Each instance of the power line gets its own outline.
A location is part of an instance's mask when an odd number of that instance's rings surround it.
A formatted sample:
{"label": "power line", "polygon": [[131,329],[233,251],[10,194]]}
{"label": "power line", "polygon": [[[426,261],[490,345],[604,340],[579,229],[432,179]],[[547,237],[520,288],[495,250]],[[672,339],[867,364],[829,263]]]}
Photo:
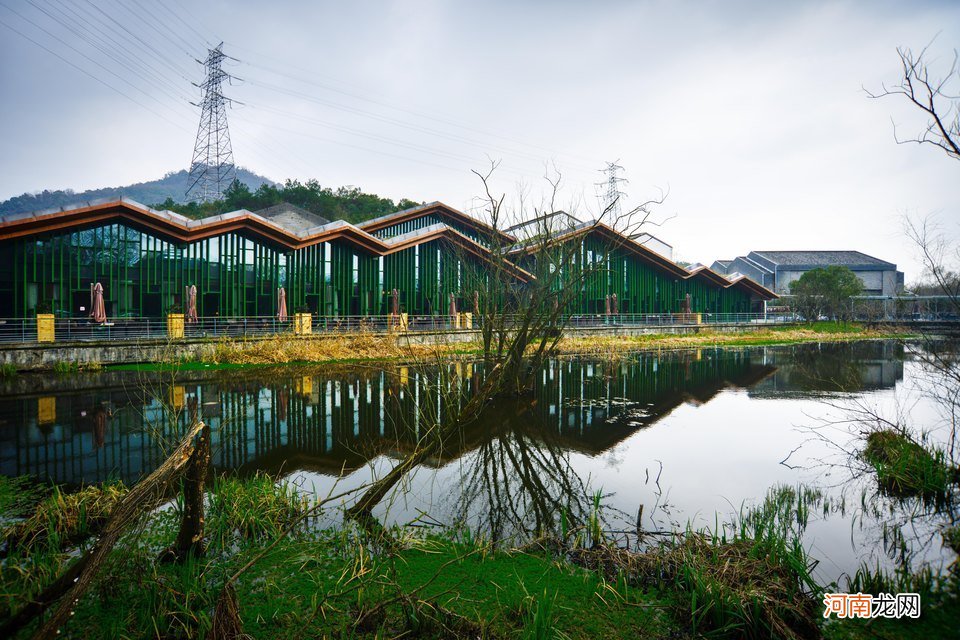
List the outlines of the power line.
{"label": "power line", "polygon": [[172,70],[183,79],[189,82],[188,72],[185,68],[178,65],[174,60],[140,36],[134,33],[110,14],[104,11],[91,0],[83,0],[91,7],[130,36],[134,40],[150,50]]}
{"label": "power line", "polygon": [[[57,37],[45,28],[27,17],[6,5],[0,5],[26,22],[32,25],[53,39],[60,42],[65,46],[103,70],[109,73],[132,88],[141,93],[151,100],[155,100],[155,98],[139,87],[117,73],[89,56],[69,43],[63,41]],[[172,121],[146,106],[141,103],[137,103],[154,113],[172,123]],[[36,44],[39,44],[34,40],[30,40]],[[42,47],[49,51],[46,47]]]}
{"label": "power line", "polygon": [[[184,131],[189,132],[187,129],[158,112],[106,81],[96,76],[55,51],[49,48],[1,19],[0,24],[26,40],[46,51],[60,60],[65,63],[134,103],[176,127]],[[106,69],[98,63],[92,61],[97,66]],[[5,5],[0,5],[8,9]],[[50,34],[41,28],[46,33]]]}
{"label": "power line", "polygon": [[[547,153],[553,156],[560,156],[591,163],[590,159],[557,152],[558,151],[531,142],[527,142],[498,133],[483,130],[471,125],[458,122],[443,116],[427,113],[375,98],[371,98],[355,92],[343,90],[316,80],[317,71],[285,65],[285,68],[292,68],[309,74],[309,78],[293,74],[281,69],[245,60],[245,64],[264,70],[271,74],[285,77],[296,81],[391,109],[428,120],[469,131]],[[231,44],[237,48],[249,51],[261,58],[270,58],[243,46]],[[581,164],[580,168],[584,170],[593,170]],[[518,151],[511,151],[511,153],[525,153]]]}
{"label": "power line", "polygon": [[276,85],[247,78],[245,81],[251,85],[258,86],[283,94],[299,98],[322,105],[417,132],[452,141],[470,145],[481,149],[489,149],[499,154],[532,160],[542,160],[541,157],[527,153],[495,148],[484,143],[454,134],[407,122],[362,109],[326,100],[298,91]]}
{"label": "power line", "polygon": [[[170,96],[177,100],[177,93],[182,91],[181,87],[151,65],[143,61],[136,52],[131,50],[116,40],[112,40],[110,46],[96,40],[97,33],[104,39],[110,39],[99,27],[65,5],[58,7],[60,17],[54,16],[31,0],[26,0],[33,6],[71,32],[89,45],[120,66],[137,75],[149,76],[158,86],[165,85]],[[137,69],[130,63],[139,63],[144,69]],[[78,28],[73,24],[78,20],[84,23]],[[82,25],[87,25],[85,30]],[[68,16],[65,11],[70,12]]]}

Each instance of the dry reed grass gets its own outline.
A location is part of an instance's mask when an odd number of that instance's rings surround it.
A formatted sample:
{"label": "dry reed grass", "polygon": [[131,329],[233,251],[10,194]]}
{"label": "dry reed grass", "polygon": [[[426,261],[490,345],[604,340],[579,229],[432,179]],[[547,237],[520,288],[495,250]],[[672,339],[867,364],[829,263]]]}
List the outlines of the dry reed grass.
{"label": "dry reed grass", "polygon": [[[244,340],[224,340],[216,344],[213,353],[202,360],[212,364],[230,364],[235,365],[309,363],[347,361],[429,361],[439,357],[474,356],[481,352],[480,342],[438,342],[434,344],[420,344],[409,341],[403,335],[360,332],[361,333],[306,336],[282,335],[266,339]],[[883,332],[862,328],[840,331],[814,327],[763,329],[740,332],[721,332],[707,329],[694,334],[655,334],[632,336],[591,335],[562,338],[556,347],[560,355],[581,355],[614,360],[623,358],[636,351],[660,349],[677,350],[722,346],[743,346],[848,341],[891,337]]]}
{"label": "dry reed grass", "polygon": [[796,640],[820,637],[816,624],[816,599],[803,589],[802,569],[772,555],[760,552],[757,543],[751,539],[718,540],[702,533],[689,532],[677,542],[661,545],[645,553],[639,553],[608,545],[571,549],[568,556],[574,564],[601,573],[609,583],[625,578],[629,584],[641,586],[669,586],[689,595],[689,611],[695,628],[747,638],[775,637]]}
{"label": "dry reed grass", "polygon": [[460,343],[454,344],[442,343],[430,345],[414,344],[392,334],[359,333],[347,335],[299,337],[279,336],[264,340],[238,341],[224,341],[217,344],[213,354],[204,361],[216,364],[283,364],[301,362],[323,362],[353,360],[420,360],[434,358],[440,355],[451,355],[469,350],[472,345]]}
{"label": "dry reed grass", "polygon": [[888,336],[882,332],[866,329],[854,332],[840,333],[807,328],[763,329],[744,332],[722,332],[707,330],[692,334],[654,334],[634,336],[582,336],[563,338],[558,345],[560,353],[570,355],[586,355],[606,359],[620,359],[636,351],[660,349],[667,350],[678,350],[722,346],[741,346],[787,344],[810,342],[835,342],[882,338]]}

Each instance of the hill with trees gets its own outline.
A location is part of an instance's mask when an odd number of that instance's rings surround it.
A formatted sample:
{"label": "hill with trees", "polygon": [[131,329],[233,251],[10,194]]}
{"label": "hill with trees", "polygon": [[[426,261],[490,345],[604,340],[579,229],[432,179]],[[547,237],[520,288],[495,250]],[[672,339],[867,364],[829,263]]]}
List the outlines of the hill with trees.
{"label": "hill with trees", "polygon": [[200,218],[240,209],[255,211],[286,202],[302,208],[331,220],[341,219],[352,223],[356,223],[400,210],[416,206],[420,203],[404,198],[396,202],[391,199],[365,193],[356,187],[323,187],[315,179],[303,183],[291,179],[282,185],[264,183],[254,190],[238,179],[225,192],[222,200],[202,203],[180,203],[171,198],[153,205],[157,209],[168,209],[193,218]]}
{"label": "hill with trees", "polygon": [[37,193],[26,193],[0,203],[0,216],[75,205],[90,201],[124,196],[157,209],[167,209],[194,218],[199,218],[240,209],[255,211],[285,202],[296,205],[331,220],[341,219],[356,223],[420,204],[407,199],[393,200],[364,192],[356,187],[323,187],[315,179],[302,183],[292,179],[281,185],[245,169],[237,168],[237,178],[224,194],[223,199],[206,203],[183,202],[188,183],[188,171],[169,172],[162,179],[125,186],[96,189],[79,192],[71,190],[47,190]]}
{"label": "hill with trees", "polygon": [[[67,206],[90,201],[124,196],[145,204],[162,202],[169,199],[174,202],[182,202],[188,186],[188,171],[182,170],[168,173],[159,179],[125,186],[109,187],[76,192],[70,189],[60,190],[46,190],[36,193],[25,193],[0,202],[0,215],[7,215]],[[265,184],[272,185],[272,180],[242,168],[237,168],[237,179],[252,189],[256,189]]]}

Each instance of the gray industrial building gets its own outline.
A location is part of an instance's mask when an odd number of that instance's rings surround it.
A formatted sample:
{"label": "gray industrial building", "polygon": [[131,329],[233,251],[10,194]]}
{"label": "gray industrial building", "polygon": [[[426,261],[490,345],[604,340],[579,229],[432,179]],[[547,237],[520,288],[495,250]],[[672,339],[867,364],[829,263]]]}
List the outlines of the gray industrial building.
{"label": "gray industrial building", "polygon": [[847,267],[855,273],[864,284],[864,295],[895,296],[903,290],[904,274],[896,269],[896,265],[857,251],[751,251],[746,255],[730,260],[717,260],[710,266],[713,271],[729,276],[741,274],[782,295],[790,293],[790,283],[800,278],[806,271],[833,266]]}

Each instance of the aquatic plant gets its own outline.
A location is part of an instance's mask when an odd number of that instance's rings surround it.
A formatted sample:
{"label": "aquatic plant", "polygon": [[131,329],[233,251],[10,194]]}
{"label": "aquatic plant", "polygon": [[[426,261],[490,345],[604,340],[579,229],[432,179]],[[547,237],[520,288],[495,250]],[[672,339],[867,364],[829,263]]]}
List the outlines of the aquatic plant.
{"label": "aquatic plant", "polygon": [[230,536],[237,535],[243,538],[271,538],[277,536],[289,525],[304,514],[311,506],[309,498],[288,482],[279,482],[268,474],[258,473],[250,478],[224,477],[219,478],[210,494],[210,515],[208,524],[211,535],[220,537],[222,542]]}
{"label": "aquatic plant", "polygon": [[955,525],[946,528],[941,532],[942,534],[944,546],[946,546],[953,550],[956,554],[960,555],[960,525]]}
{"label": "aquatic plant", "polygon": [[846,590],[850,593],[858,592],[875,594],[884,593],[917,593],[921,595],[921,601],[928,600],[936,590],[942,586],[944,578],[933,572],[930,566],[925,566],[913,571],[907,564],[898,565],[892,572],[884,569],[878,563],[871,567],[867,563],[862,563],[853,576],[846,577]]}
{"label": "aquatic plant", "polygon": [[949,468],[944,452],[936,448],[924,447],[904,432],[892,429],[882,429],[871,432],[867,437],[866,444],[863,454],[865,460],[876,470],[878,482],[883,489],[894,495],[903,497],[914,496],[932,497],[945,496],[948,492],[950,485],[960,479],[960,472]]}
{"label": "aquatic plant", "polygon": [[12,363],[2,363],[0,366],[0,379],[8,379],[16,377],[18,373],[16,366]]}
{"label": "aquatic plant", "polygon": [[52,368],[54,373],[58,375],[66,375],[80,371],[79,370],[79,366],[76,362],[60,361],[56,361]]}

